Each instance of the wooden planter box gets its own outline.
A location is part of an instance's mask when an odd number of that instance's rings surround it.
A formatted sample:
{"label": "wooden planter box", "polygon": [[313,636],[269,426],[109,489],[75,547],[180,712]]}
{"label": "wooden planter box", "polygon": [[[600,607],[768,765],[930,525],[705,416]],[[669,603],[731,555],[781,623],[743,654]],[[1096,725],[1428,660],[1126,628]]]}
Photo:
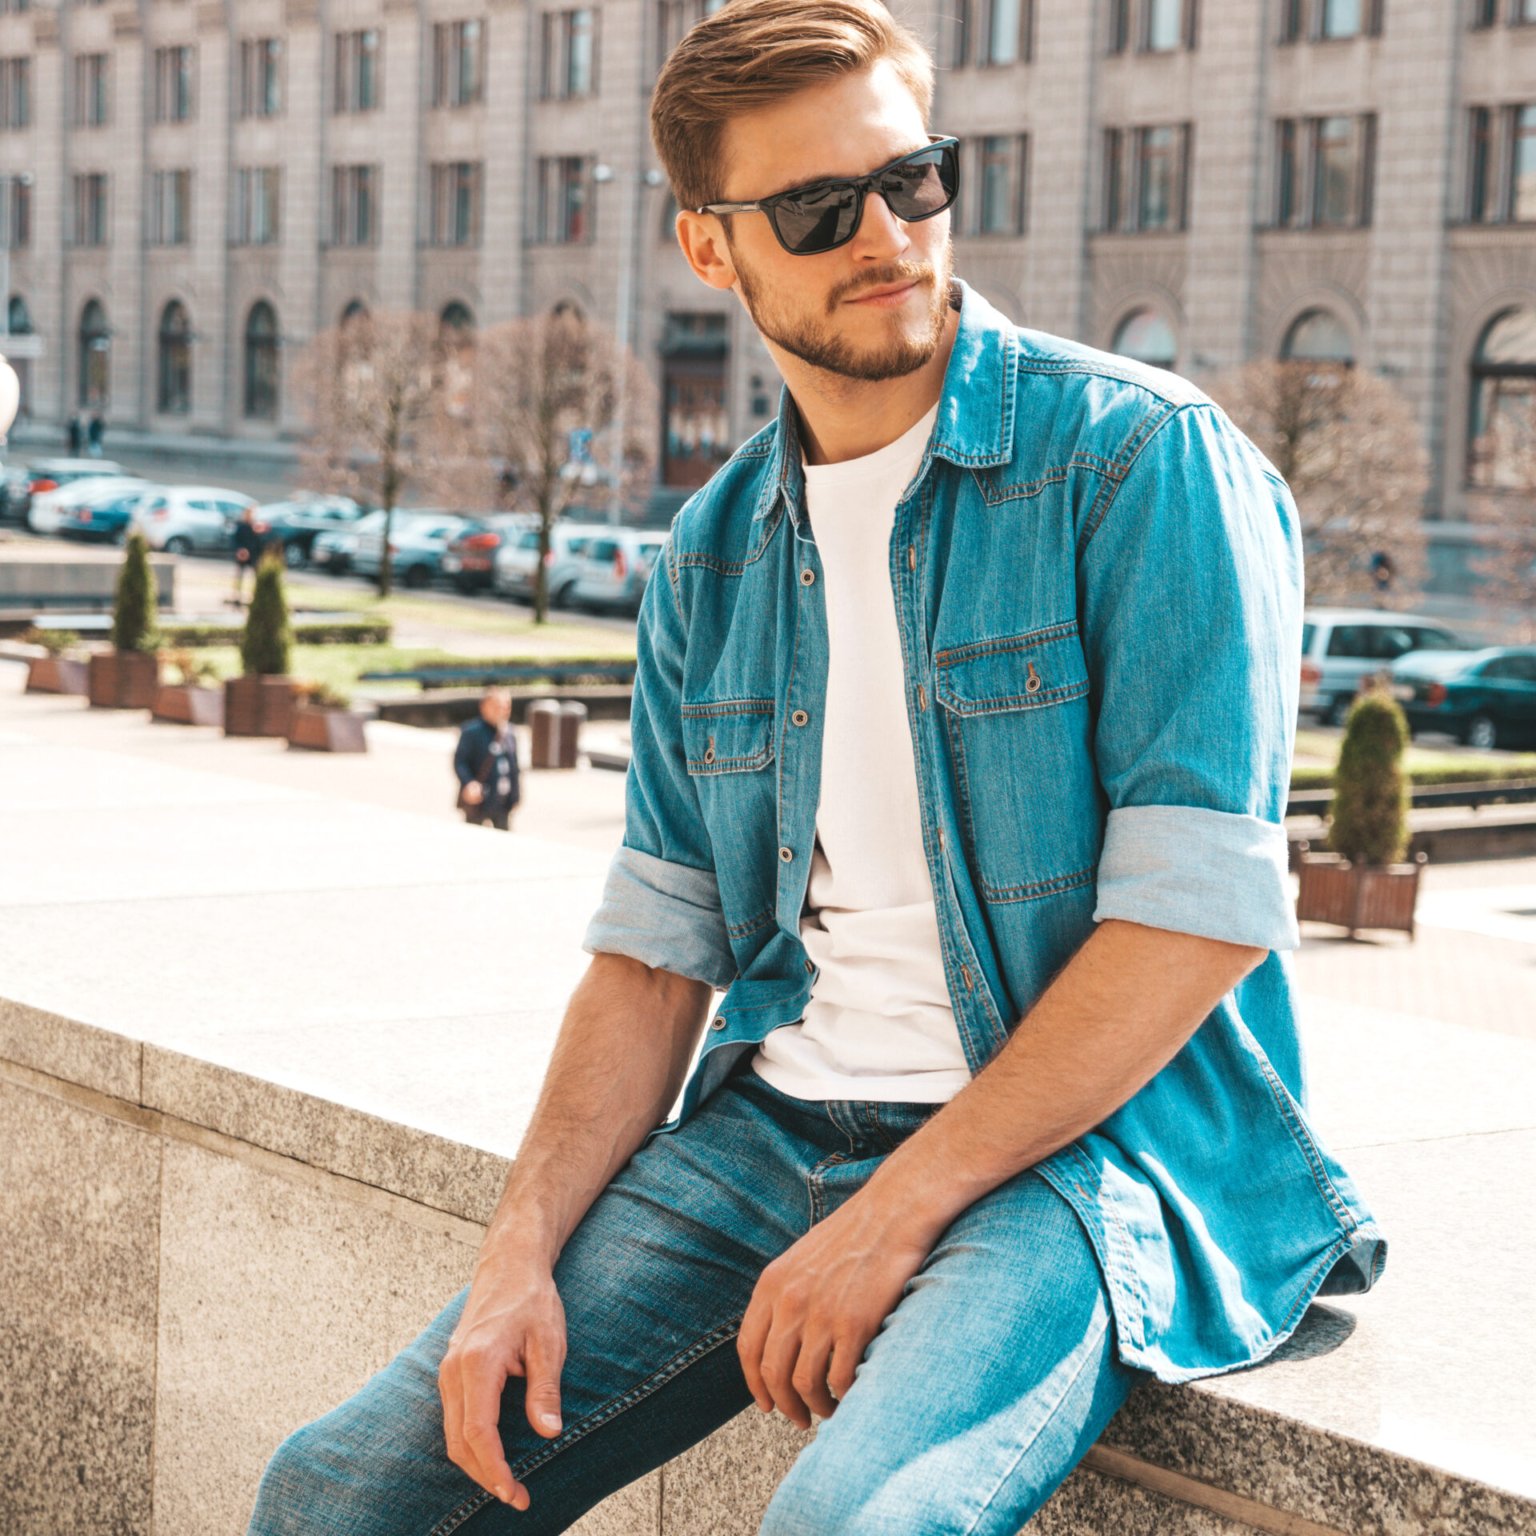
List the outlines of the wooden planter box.
{"label": "wooden planter box", "polygon": [[1329,923],[1345,928],[1353,940],[1363,928],[1406,931],[1411,941],[1415,934],[1415,906],[1426,856],[1420,852],[1410,863],[1385,866],[1357,865],[1333,853],[1313,853],[1301,844],[1297,919]]}
{"label": "wooden planter box", "polygon": [[290,748],[337,752],[367,752],[363,715],[348,710],[303,704],[294,706],[288,737]]}
{"label": "wooden planter box", "polygon": [[89,658],[89,699],[92,708],[151,709],[159,686],[159,660],[153,652],[111,651],[94,654]]}
{"label": "wooden planter box", "polygon": [[286,676],[243,676],[226,681],[224,688],[224,732],[229,736],[266,737],[287,738],[294,705],[293,680]]}
{"label": "wooden planter box", "polygon": [[29,693],[40,693],[87,696],[89,689],[88,662],[55,656],[46,656],[30,660],[25,690]]}
{"label": "wooden planter box", "polygon": [[222,727],[224,723],[224,693],[222,688],[191,685],[162,685],[157,691],[152,708],[152,718],[157,721],[205,726]]}

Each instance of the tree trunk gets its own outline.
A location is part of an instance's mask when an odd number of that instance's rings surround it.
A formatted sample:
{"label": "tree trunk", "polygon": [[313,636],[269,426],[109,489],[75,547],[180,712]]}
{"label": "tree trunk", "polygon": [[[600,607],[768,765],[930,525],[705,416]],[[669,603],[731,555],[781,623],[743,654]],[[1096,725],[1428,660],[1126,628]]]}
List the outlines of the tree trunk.
{"label": "tree trunk", "polygon": [[378,590],[381,598],[387,598],[391,595],[392,585],[392,552],[391,547],[394,512],[393,498],[389,497],[386,501],[380,569],[378,579]]}

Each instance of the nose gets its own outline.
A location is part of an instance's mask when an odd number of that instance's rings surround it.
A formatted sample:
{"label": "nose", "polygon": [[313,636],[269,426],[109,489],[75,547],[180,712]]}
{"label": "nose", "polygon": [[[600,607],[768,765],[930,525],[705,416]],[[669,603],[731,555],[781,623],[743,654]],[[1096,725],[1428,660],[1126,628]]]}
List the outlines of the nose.
{"label": "nose", "polygon": [[853,254],[861,259],[890,260],[901,257],[910,249],[912,242],[907,225],[895,216],[883,197],[873,190],[866,195],[860,225],[851,243]]}

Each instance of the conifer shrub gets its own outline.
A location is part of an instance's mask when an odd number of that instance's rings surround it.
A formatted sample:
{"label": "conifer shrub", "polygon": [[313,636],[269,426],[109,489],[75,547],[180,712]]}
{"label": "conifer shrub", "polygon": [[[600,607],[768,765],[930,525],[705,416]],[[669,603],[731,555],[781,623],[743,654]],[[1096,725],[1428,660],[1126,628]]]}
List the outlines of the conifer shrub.
{"label": "conifer shrub", "polygon": [[147,541],[141,533],[134,533],[128,538],[126,556],[117,581],[114,603],[111,641],[115,650],[122,652],[146,652],[154,650],[156,645],[157,609],[154,577],[150,567]]}
{"label": "conifer shrub", "polygon": [[1409,787],[1401,761],[1410,737],[1401,706],[1385,692],[1375,688],[1361,695],[1350,711],[1334,781],[1334,792],[1330,808],[1329,848],[1353,862],[1378,866],[1400,861],[1407,847]]}
{"label": "conifer shrub", "polygon": [[289,672],[292,637],[284,585],[284,567],[281,555],[269,550],[262,558],[256,576],[253,594],[240,646],[243,671],[247,675],[283,676]]}

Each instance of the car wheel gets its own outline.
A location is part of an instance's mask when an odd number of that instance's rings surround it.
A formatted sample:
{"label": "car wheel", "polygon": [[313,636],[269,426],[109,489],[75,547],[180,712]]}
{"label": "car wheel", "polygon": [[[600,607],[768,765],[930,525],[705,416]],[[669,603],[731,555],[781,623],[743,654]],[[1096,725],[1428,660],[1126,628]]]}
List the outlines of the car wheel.
{"label": "car wheel", "polygon": [[418,565],[407,568],[402,577],[403,583],[407,588],[419,590],[426,587],[431,583],[432,575],[430,568]]}
{"label": "car wheel", "polygon": [[564,609],[570,606],[573,591],[575,586],[575,582],[566,582],[551,594],[549,600],[549,607],[557,609]]}
{"label": "car wheel", "polygon": [[285,543],[281,546],[285,565],[290,569],[299,569],[304,567],[309,563],[307,550],[301,542]]}
{"label": "car wheel", "polygon": [[175,555],[186,555],[191,553],[191,543],[185,536],[177,535],[168,539],[164,547],[165,552]]}
{"label": "car wheel", "polygon": [[1497,724],[1493,719],[1482,714],[1473,717],[1468,725],[1465,738],[1468,745],[1479,750],[1495,750],[1500,744],[1500,735]]}

